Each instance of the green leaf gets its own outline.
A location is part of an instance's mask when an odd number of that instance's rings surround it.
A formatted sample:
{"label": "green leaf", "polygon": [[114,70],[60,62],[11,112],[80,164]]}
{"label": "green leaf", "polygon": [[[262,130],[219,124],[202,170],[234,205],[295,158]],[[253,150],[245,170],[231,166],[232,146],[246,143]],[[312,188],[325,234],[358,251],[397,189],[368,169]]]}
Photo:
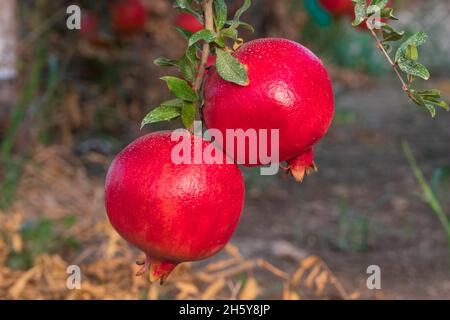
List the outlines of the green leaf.
{"label": "green leaf", "polygon": [[177,31],[187,40],[189,40],[193,34],[192,32],[183,28],[179,27],[175,27],[176,31]]}
{"label": "green leaf", "polygon": [[432,118],[434,118],[436,115],[436,109],[432,104],[426,103],[424,104],[426,108],[430,113]]}
{"label": "green leaf", "polygon": [[392,20],[398,20],[398,19],[394,14],[394,9],[392,8],[385,8],[381,10],[381,18]]}
{"label": "green leaf", "polygon": [[236,40],[238,36],[238,33],[237,29],[233,28],[229,27],[231,28],[226,28],[221,30],[221,36],[229,38],[233,40]]}
{"label": "green leaf", "polygon": [[216,36],[215,33],[210,30],[206,29],[204,29],[197,32],[190,37],[188,44],[189,47],[193,46],[195,44],[200,41],[204,41],[208,43],[209,43],[215,40]]}
{"label": "green leaf", "polygon": [[428,37],[426,33],[422,32],[418,32],[406,40],[398,49],[396,53],[395,60],[397,62],[402,58],[406,58],[406,53],[408,46],[413,45],[417,47],[424,44],[427,41]]}
{"label": "green leaf", "polygon": [[244,3],[236,12],[233,19],[235,21],[239,21],[242,14],[246,12],[251,6],[251,0],[244,0]]}
{"label": "green leaf", "polygon": [[178,62],[178,66],[184,78],[185,79],[190,82],[194,82],[196,75],[198,67],[199,61],[196,54],[196,48],[194,47],[189,47],[185,54]]}
{"label": "green leaf", "polygon": [[249,9],[251,5],[251,0],[244,0],[244,2],[242,6],[237,10],[232,20],[232,22],[230,26],[233,28],[235,28],[239,27],[240,23],[240,19],[243,13]]}
{"label": "green leaf", "polygon": [[[385,8],[388,2],[388,0],[373,0],[369,7],[368,6],[367,13],[369,14],[374,13],[378,10],[381,10]],[[377,8],[379,9],[376,9]]]}
{"label": "green leaf", "polygon": [[355,5],[355,18],[352,24],[354,27],[359,26],[362,22],[366,20],[367,16],[367,12],[366,14],[367,9],[366,4],[366,0],[353,0],[353,1]]}
{"label": "green leaf", "polygon": [[214,42],[220,47],[223,48],[227,47],[226,46],[225,38],[222,36],[220,36],[216,38]]}
{"label": "green leaf", "polygon": [[181,116],[182,122],[185,127],[185,128],[189,129],[192,125],[195,119],[195,114],[196,112],[195,107],[193,103],[184,103],[184,104],[181,111]]}
{"label": "green leaf", "polygon": [[416,46],[414,45],[409,45],[406,50],[406,54],[405,52],[406,57],[408,60],[417,61],[419,58],[418,50]]}
{"label": "green leaf", "polygon": [[177,66],[177,61],[175,60],[169,59],[164,57],[160,57],[154,60],[154,64],[161,67],[170,67]]}
{"label": "green leaf", "polygon": [[240,21],[238,25],[238,27],[241,27],[253,33],[254,31],[253,25],[252,27],[250,24]]}
{"label": "green leaf", "polygon": [[216,66],[218,73],[224,80],[243,86],[249,85],[249,81],[246,67],[242,64],[235,58],[227,52],[225,50],[217,48],[216,51],[217,59]]}
{"label": "green leaf", "polygon": [[170,91],[178,98],[184,101],[186,101],[193,102],[197,100],[197,95],[193,89],[189,86],[188,82],[182,79],[175,77],[171,76],[167,76],[162,78],[161,79],[165,81]]}
{"label": "green leaf", "polygon": [[215,25],[217,30],[221,30],[224,26],[227,20],[227,15],[228,13],[227,6],[224,0],[214,0],[215,16]]}
{"label": "green leaf", "polygon": [[415,61],[410,60],[401,58],[397,63],[400,69],[407,74],[422,78],[422,79],[427,80],[430,78],[430,74],[426,67],[419,63]]}
{"label": "green leaf", "polygon": [[148,113],[143,120],[141,124],[141,130],[145,125],[164,121],[168,121],[178,117],[181,115],[181,108],[178,106],[165,106],[161,105]]}
{"label": "green leaf", "polygon": [[440,91],[436,89],[429,89],[431,90],[417,91],[416,92],[417,94],[421,96],[422,99],[426,102],[442,108],[448,111],[450,110],[449,106],[443,99]]}
{"label": "green leaf", "polygon": [[412,90],[408,93],[409,96],[417,105],[425,107],[431,114],[433,118],[436,114],[435,106],[440,107],[448,111],[450,109],[448,105],[442,98],[440,91],[435,89],[427,90],[422,91]]}
{"label": "green leaf", "polygon": [[393,41],[397,41],[401,40],[404,36],[405,32],[403,31],[398,31],[396,30],[391,26],[385,23],[382,23],[383,37],[383,42]]}
{"label": "green leaf", "polygon": [[160,106],[165,107],[176,107],[181,108],[183,106],[184,102],[182,100],[178,99],[172,99],[161,103]]}

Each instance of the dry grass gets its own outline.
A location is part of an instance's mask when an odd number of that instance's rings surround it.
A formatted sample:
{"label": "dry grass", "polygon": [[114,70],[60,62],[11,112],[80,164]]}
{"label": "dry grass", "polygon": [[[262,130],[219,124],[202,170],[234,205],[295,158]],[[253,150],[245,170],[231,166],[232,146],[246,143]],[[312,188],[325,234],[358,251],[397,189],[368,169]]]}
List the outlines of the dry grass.
{"label": "dry grass", "polygon": [[[102,183],[89,178],[79,160],[63,147],[40,148],[34,151],[33,159],[25,168],[18,192],[18,200],[10,211],[0,213],[0,299],[253,299],[260,298],[287,299],[328,298],[353,299],[358,297],[357,293],[348,294],[329,268],[319,257],[309,256],[299,262],[298,269],[291,272],[284,271],[263,259],[246,260],[235,245],[228,245],[218,259],[212,259],[209,264],[185,263],[179,266],[162,287],[157,283],[151,284],[146,277],[134,277],[138,267],[133,264],[139,254],[120,238],[110,226],[104,213],[102,194]],[[76,216],[76,223],[64,228],[55,226],[55,232],[64,238],[75,237],[79,243],[77,250],[67,250],[62,246],[36,255],[33,264],[24,270],[14,270],[9,265],[10,254],[23,252],[28,244],[21,231],[25,222],[30,219],[40,219],[43,215],[56,221],[71,215]],[[82,277],[81,290],[67,290],[67,266],[74,264],[81,268]],[[99,155],[91,155],[91,161],[108,162]]]}

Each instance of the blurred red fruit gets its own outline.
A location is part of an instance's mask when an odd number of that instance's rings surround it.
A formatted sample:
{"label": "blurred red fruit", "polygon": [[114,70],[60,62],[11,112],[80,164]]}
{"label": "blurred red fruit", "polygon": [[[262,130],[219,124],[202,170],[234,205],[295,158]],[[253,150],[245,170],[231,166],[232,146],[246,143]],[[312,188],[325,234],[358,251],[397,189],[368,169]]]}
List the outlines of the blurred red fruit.
{"label": "blurred red fruit", "polygon": [[354,4],[353,4],[352,0],[319,0],[319,1],[323,8],[325,8],[328,12],[334,16],[342,16],[347,15],[352,12],[353,12],[354,8]]}
{"label": "blurred red fruit", "polygon": [[142,29],[145,25],[148,19],[148,11],[144,5],[140,0],[120,0],[113,4],[111,10],[112,20],[112,24],[115,30],[121,33],[133,33],[138,31]]}
{"label": "blurred red fruit", "polygon": [[180,27],[193,33],[195,33],[203,29],[204,29],[204,27],[200,22],[194,15],[187,13],[181,13],[176,17],[175,24],[178,27]]}
{"label": "blurred red fruit", "polygon": [[94,13],[89,11],[86,11],[82,13],[81,22],[81,27],[80,32],[81,36],[88,40],[90,42],[96,42],[99,38],[99,20],[98,16]]}

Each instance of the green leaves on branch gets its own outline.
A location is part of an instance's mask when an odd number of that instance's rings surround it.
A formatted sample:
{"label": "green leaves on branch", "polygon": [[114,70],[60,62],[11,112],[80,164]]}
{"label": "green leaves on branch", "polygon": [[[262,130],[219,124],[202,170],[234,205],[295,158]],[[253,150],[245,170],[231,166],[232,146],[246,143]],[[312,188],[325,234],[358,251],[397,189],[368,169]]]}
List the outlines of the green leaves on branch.
{"label": "green leaves on branch", "polygon": [[396,30],[391,26],[385,23],[382,23],[382,29],[383,43],[385,43],[391,41],[393,42],[401,40],[404,37],[405,33],[404,31],[398,31]]}
{"label": "green leaves on branch", "polygon": [[215,16],[215,26],[217,30],[222,30],[224,27],[227,20],[228,10],[225,0],[215,0],[214,2]]}
{"label": "green leaves on branch", "polygon": [[181,115],[181,109],[183,105],[183,101],[178,99],[167,101],[163,103],[158,107],[154,109],[146,115],[141,124],[141,128],[145,126],[146,124],[150,124],[159,122],[164,121],[169,121],[178,117]]}
{"label": "green leaves on branch", "polygon": [[203,29],[192,35],[189,39],[188,43],[188,47],[190,47],[197,43],[201,41],[204,41],[208,43],[213,42],[216,38],[216,36],[214,32],[210,30],[207,29]]}
{"label": "green leaves on branch", "polygon": [[[449,107],[442,97],[440,91],[434,89],[422,91],[411,88],[412,84],[417,77],[425,80],[429,80],[430,74],[426,67],[419,62],[419,52],[418,47],[426,43],[428,37],[426,33],[422,32],[418,32],[411,36],[400,45],[396,52],[394,60],[390,57],[387,49],[391,47],[387,42],[396,42],[403,39],[405,32],[396,30],[389,24],[381,21],[381,19],[388,20],[398,20],[394,13],[394,9],[386,7],[389,0],[373,0],[368,4],[363,0],[353,0],[355,7],[355,19],[352,25],[357,26],[364,22],[377,18],[378,22],[376,25],[368,26],[372,34],[376,39],[379,46],[389,61],[397,70],[399,69],[406,74],[407,84],[404,80],[402,76],[398,74],[404,88],[410,98],[417,104],[426,108],[434,118],[436,111],[436,107],[440,107],[448,111]],[[377,27],[381,28],[381,39],[373,29]]]}
{"label": "green leaves on branch", "polygon": [[167,76],[162,78],[161,79],[165,81],[169,89],[178,99],[189,102],[195,102],[197,99],[197,95],[196,93],[189,85],[185,80],[175,77],[171,76]]}
{"label": "green leaves on branch", "polygon": [[146,115],[141,124],[141,128],[148,124],[160,122],[173,120],[181,117],[183,125],[187,128],[191,127],[195,119],[196,108],[194,103],[185,101],[178,99],[174,99],[162,103],[161,105],[155,108]]}
{"label": "green leaves on branch", "polygon": [[181,118],[182,122],[185,127],[186,128],[190,128],[192,125],[195,119],[196,108],[194,104],[192,103],[184,103],[182,108],[181,111]]}
{"label": "green leaves on branch", "polygon": [[[239,36],[238,28],[242,27],[254,31],[250,25],[240,20],[244,12],[250,8],[252,0],[244,0],[242,7],[236,13],[232,19],[228,21],[228,11],[226,0],[213,0],[214,20],[214,30],[204,29],[194,33],[179,27],[175,29],[187,40],[187,48],[185,54],[178,60],[161,57],[154,60],[155,64],[162,67],[177,67],[183,78],[168,76],[162,78],[175,98],[163,103],[148,113],[141,123],[142,127],[148,124],[164,121],[169,121],[180,118],[185,128],[191,128],[198,113],[197,109],[203,105],[202,94],[202,87],[198,88],[198,82],[203,74],[199,74],[201,50],[206,42],[210,47],[210,53],[217,56],[216,63],[217,73],[225,80],[243,86],[249,83],[246,67],[237,60],[230,52],[240,46],[243,41]],[[205,24],[205,15],[200,1],[192,0],[175,0],[175,8],[193,15],[203,24]]]}
{"label": "green leaves on branch", "polygon": [[409,38],[403,43],[401,45],[398,49],[395,56],[395,60],[396,62],[403,58],[416,61],[418,60],[418,53],[413,56],[409,57],[407,53],[411,53],[411,49],[417,52],[417,47],[418,47],[426,43],[428,36],[423,32],[418,32]]}
{"label": "green leaves on branch", "polygon": [[188,128],[189,128],[195,119],[195,104],[198,98],[196,93],[184,79],[168,76],[166,77],[160,78],[165,81],[169,89],[176,97],[176,99],[170,100],[165,102],[147,114],[141,124],[141,128],[147,124],[172,120],[181,116],[183,124]]}
{"label": "green leaves on branch", "polygon": [[420,91],[415,90],[411,89],[408,94],[413,101],[418,105],[426,108],[430,113],[433,118],[436,114],[436,107],[440,107],[447,111],[450,110],[448,105],[443,99],[440,91],[435,89]]}
{"label": "green leaves on branch", "polygon": [[367,19],[367,12],[366,1],[364,0],[353,0],[353,1],[355,5],[355,18],[352,24],[354,27],[358,26]]}

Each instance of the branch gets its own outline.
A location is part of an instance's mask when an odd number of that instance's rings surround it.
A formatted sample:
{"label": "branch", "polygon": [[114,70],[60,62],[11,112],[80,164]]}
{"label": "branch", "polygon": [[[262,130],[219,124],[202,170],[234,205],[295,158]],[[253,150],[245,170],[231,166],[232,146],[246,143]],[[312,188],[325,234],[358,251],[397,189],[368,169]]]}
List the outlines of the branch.
{"label": "branch", "polygon": [[[201,61],[199,67],[198,73],[193,89],[197,92],[199,91],[202,85],[207,62],[210,54],[210,44],[205,42],[203,45]],[[203,8],[205,19],[205,28],[213,32],[214,32],[214,19],[213,4],[213,0],[203,0]]]}
{"label": "branch", "polygon": [[379,48],[386,58],[391,66],[394,70],[402,85],[402,87],[403,91],[408,92],[410,91],[409,87],[404,80],[399,70],[397,65],[392,59],[386,50],[383,44],[376,33],[373,28],[368,27],[368,28],[373,36],[376,40],[377,44],[378,49]]}

